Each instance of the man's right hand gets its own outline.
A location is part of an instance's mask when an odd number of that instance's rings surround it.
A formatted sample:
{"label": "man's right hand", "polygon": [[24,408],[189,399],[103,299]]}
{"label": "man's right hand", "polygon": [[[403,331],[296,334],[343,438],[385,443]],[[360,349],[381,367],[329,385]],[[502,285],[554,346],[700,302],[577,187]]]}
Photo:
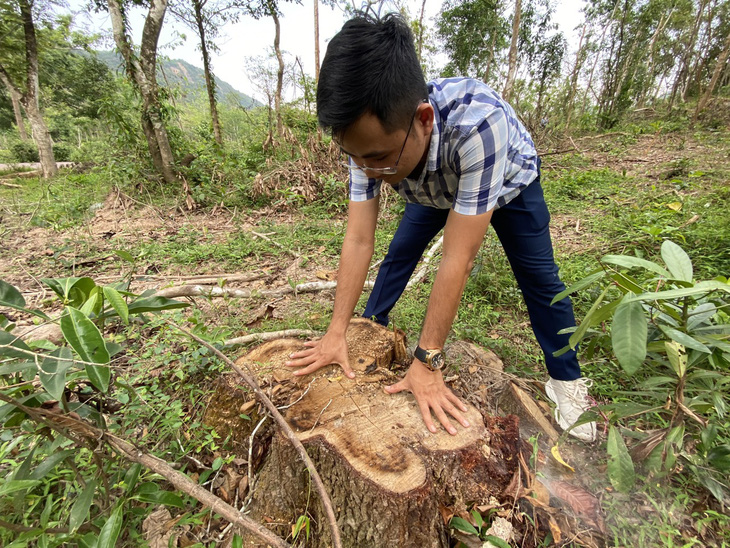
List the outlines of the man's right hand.
{"label": "man's right hand", "polygon": [[345,336],[335,335],[328,332],[319,340],[305,342],[304,344],[309,349],[294,353],[290,355],[290,360],[284,364],[288,367],[303,367],[293,373],[296,377],[312,373],[325,366],[332,364],[339,364],[348,378],[354,378],[355,374],[349,365],[347,344]]}

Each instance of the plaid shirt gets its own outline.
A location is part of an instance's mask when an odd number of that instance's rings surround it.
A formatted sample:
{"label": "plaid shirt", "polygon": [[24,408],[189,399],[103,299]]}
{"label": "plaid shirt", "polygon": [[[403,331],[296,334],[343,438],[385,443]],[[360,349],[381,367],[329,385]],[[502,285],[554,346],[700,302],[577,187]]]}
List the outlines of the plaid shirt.
{"label": "plaid shirt", "polygon": [[[450,78],[429,81],[429,100],[435,111],[435,119],[426,165],[417,180],[405,178],[397,186],[398,193],[407,201],[441,209],[453,208],[458,214],[477,215],[505,205],[538,177],[537,153],[533,141],[511,107],[492,89],[478,80],[463,78]],[[379,195],[382,180],[367,178],[360,170],[350,170],[350,200],[355,201],[366,201]]]}

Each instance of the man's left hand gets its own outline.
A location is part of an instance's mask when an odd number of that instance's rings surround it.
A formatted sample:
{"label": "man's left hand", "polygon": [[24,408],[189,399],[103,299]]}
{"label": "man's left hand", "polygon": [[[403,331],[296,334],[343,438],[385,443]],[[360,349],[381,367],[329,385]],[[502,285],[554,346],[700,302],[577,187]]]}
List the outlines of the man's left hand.
{"label": "man's left hand", "polygon": [[386,394],[394,394],[406,390],[412,392],[419,406],[424,421],[427,427],[432,433],[436,433],[437,429],[432,417],[432,412],[450,434],[456,435],[457,431],[448,418],[447,413],[465,427],[469,427],[469,423],[461,413],[468,411],[466,407],[444,383],[443,376],[440,371],[430,371],[420,360],[414,359],[404,378],[396,384],[385,387]]}

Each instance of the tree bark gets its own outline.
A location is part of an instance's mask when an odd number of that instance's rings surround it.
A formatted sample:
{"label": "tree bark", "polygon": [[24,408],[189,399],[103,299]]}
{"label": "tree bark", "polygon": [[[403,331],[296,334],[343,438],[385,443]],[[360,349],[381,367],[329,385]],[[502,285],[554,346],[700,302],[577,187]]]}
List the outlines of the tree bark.
{"label": "tree bark", "polygon": [[139,59],[135,55],[126,32],[126,18],[120,0],[108,0],[108,7],[111,18],[115,42],[124,60],[127,73],[131,81],[137,88],[142,98],[142,127],[148,143],[148,148],[156,169],[167,183],[174,184],[179,182],[173,155],[165,125],[160,114],[161,106],[159,99],[156,78],[156,49],[167,6],[167,0],[151,0],[143,31]]}
{"label": "tree bark", "polygon": [[717,60],[710,83],[699,101],[694,114],[694,120],[696,120],[699,114],[706,106],[711,96],[723,70],[730,54],[730,35],[729,33],[725,40],[722,51]]}
{"label": "tree bark", "polygon": [[13,109],[14,115],[20,138],[24,141],[28,140],[28,135],[26,131],[22,113],[21,103],[22,95],[12,83],[4,70],[0,70],[0,81],[2,81],[6,88],[10,96]]}
{"label": "tree bark", "polygon": [[33,139],[38,148],[40,164],[44,178],[50,178],[58,172],[53,152],[51,137],[41,113],[39,102],[39,68],[37,42],[31,4],[28,0],[19,0],[21,15],[23,22],[25,40],[26,72],[26,91],[21,97],[21,101],[30,122]]}
{"label": "tree bark", "polygon": [[417,42],[417,53],[419,61],[423,64],[422,52],[423,48],[424,20],[426,0],[423,0],[422,2],[419,19],[418,35]]}
{"label": "tree bark", "polygon": [[223,146],[222,133],[217,109],[216,90],[216,83],[210,67],[210,58],[206,38],[203,13],[203,6],[206,0],[193,0],[193,7],[199,36],[204,68],[204,73],[211,117],[213,132],[215,141],[219,146]]}
{"label": "tree bark", "polygon": [[276,57],[278,62],[277,81],[275,96],[275,105],[277,128],[277,136],[282,137],[284,132],[283,123],[283,119],[281,109],[284,68],[285,70],[284,62],[280,46],[280,23],[276,5],[272,2],[270,5],[270,12],[275,24],[275,29],[274,48]]}
{"label": "tree bark", "polygon": [[314,50],[315,58],[315,86],[318,82],[320,69],[320,56],[319,33],[319,0],[313,0],[314,10],[314,36],[315,46]]}
{"label": "tree bark", "polygon": [[513,90],[517,62],[517,46],[519,34],[519,26],[521,14],[521,0],[515,0],[515,11],[513,19],[512,31],[512,35],[509,53],[509,66],[505,86],[502,94],[505,101],[509,101]]}

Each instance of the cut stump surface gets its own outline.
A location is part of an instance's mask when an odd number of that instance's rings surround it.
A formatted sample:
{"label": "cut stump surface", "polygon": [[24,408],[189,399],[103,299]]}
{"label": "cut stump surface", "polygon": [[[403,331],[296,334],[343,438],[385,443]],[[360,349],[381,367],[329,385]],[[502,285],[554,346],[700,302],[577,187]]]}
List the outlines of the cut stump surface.
{"label": "cut stump surface", "polygon": [[[484,419],[480,411],[469,405],[466,417],[471,425],[452,436],[442,429],[434,435],[427,429],[411,393],[387,395],[382,388],[401,376],[389,370],[393,362],[408,363],[403,335],[363,319],[353,319],[347,334],[350,363],[358,376],[349,380],[338,366],[329,366],[312,375],[296,378],[284,364],[292,352],[302,349],[302,341],[289,339],[267,342],[240,359],[237,364],[249,367],[265,390],[283,410],[286,420],[308,450],[332,497],[345,546],[448,546],[448,531],[438,508],[457,506],[501,495],[515,472],[520,441],[516,417]],[[311,500],[307,509],[308,479],[302,462],[283,437],[276,434],[259,473],[251,504],[252,515],[267,522],[291,523],[307,511],[313,518],[315,547],[331,545],[323,512],[317,502]],[[252,397],[224,382],[208,408],[206,420],[222,434],[231,433],[237,425],[220,420],[219,403],[237,411]]]}

